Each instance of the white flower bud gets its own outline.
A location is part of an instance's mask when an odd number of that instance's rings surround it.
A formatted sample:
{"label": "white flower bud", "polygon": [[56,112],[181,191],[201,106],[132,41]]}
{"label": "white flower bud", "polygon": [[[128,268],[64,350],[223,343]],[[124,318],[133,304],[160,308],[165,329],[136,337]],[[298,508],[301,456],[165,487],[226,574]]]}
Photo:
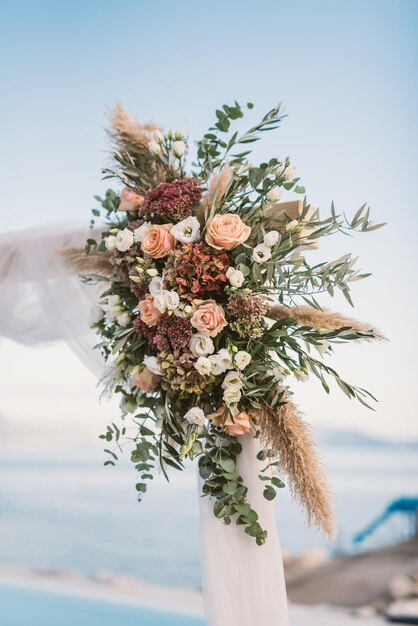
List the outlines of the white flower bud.
{"label": "white flower bud", "polygon": [[130,316],[128,312],[122,312],[117,318],[117,322],[119,326],[124,327],[128,326],[131,320]]}
{"label": "white flower bud", "polygon": [[201,333],[195,333],[191,338],[189,343],[189,347],[192,353],[196,357],[205,356],[214,352],[214,345],[212,339],[208,336]]}
{"label": "white flower bud", "polygon": [[271,259],[271,248],[264,243],[261,243],[256,246],[253,251],[253,260],[257,263],[263,263]]}
{"label": "white flower bud", "polygon": [[174,225],[170,231],[174,238],[184,244],[196,242],[200,239],[200,224],[198,220],[195,216],[191,216]]}
{"label": "white flower bud", "polygon": [[161,365],[157,357],[153,356],[148,356],[144,357],[143,363],[153,374],[157,375],[161,375],[163,372]]}
{"label": "white flower bud", "polygon": [[292,231],[296,229],[298,227],[299,223],[297,220],[293,220],[287,224],[286,227],[286,232]]}
{"label": "white flower bud", "polygon": [[251,361],[252,357],[251,356],[248,352],[244,351],[240,351],[236,353],[235,358],[235,365],[239,370],[243,370],[244,369],[248,366]]}
{"label": "white flower bud", "polygon": [[155,140],[151,140],[148,144],[148,148],[151,154],[157,156],[161,155],[162,151],[162,149],[160,143]]}
{"label": "white flower bud", "polygon": [[281,197],[283,193],[283,191],[280,187],[276,186],[269,190],[267,194],[266,195],[267,200],[272,203],[278,201]]}
{"label": "white flower bud", "polygon": [[111,235],[106,238],[105,243],[106,249],[109,251],[114,251],[116,248],[116,237],[112,235]]}
{"label": "white flower bud", "polygon": [[116,247],[119,251],[124,252],[131,248],[134,242],[134,234],[130,229],[125,228],[117,233],[115,240]]}
{"label": "white flower bud", "polygon": [[243,384],[242,377],[241,373],[235,370],[230,370],[226,375],[222,384],[222,388],[226,389],[232,387],[239,389],[241,389]]}
{"label": "white flower bud", "polygon": [[163,291],[163,280],[160,276],[157,276],[153,277],[148,286],[149,291],[152,296],[154,297],[162,293]]}
{"label": "white flower bud", "polygon": [[172,144],[172,148],[174,153],[176,157],[181,158],[184,154],[186,150],[186,145],[184,141],[178,140],[179,141],[174,141]]}
{"label": "white flower bud", "polygon": [[239,388],[233,387],[229,387],[224,390],[223,397],[224,400],[227,405],[238,403],[241,398],[241,392]]}
{"label": "white flower bud", "polygon": [[280,236],[278,231],[277,230],[273,230],[265,234],[264,239],[264,244],[268,246],[268,247],[272,247],[276,245],[278,243],[279,239]]}
{"label": "white flower bud", "polygon": [[211,362],[207,357],[203,356],[199,357],[194,365],[195,369],[203,376],[207,376],[207,375],[211,374],[212,371]]}
{"label": "white flower bud", "polygon": [[238,288],[241,287],[244,282],[245,278],[243,273],[239,270],[234,270],[227,276],[231,286]]}
{"label": "white flower bud", "polygon": [[149,222],[144,222],[143,224],[134,230],[134,241],[137,243],[141,243],[142,239],[143,236],[145,232],[150,226]]}
{"label": "white flower bud", "polygon": [[204,413],[203,410],[198,407],[194,407],[185,413],[184,418],[185,420],[192,424],[196,424],[202,426],[205,424],[206,418]]}

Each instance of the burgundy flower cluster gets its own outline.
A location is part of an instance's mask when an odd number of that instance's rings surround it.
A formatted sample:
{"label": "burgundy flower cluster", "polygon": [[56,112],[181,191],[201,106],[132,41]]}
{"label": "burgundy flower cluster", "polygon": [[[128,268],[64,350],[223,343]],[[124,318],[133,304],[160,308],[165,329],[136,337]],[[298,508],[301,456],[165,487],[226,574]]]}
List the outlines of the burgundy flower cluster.
{"label": "burgundy flower cluster", "polygon": [[172,316],[164,316],[153,326],[148,326],[139,318],[135,319],[134,324],[135,330],[147,338],[152,348],[160,352],[170,352],[182,349],[188,345],[192,335],[192,327],[189,319]]}
{"label": "burgundy flower cluster", "polygon": [[152,214],[159,215],[176,222],[180,221],[192,215],[194,207],[199,203],[202,194],[202,190],[198,185],[194,178],[183,178],[172,182],[159,184],[156,188],[149,190],[145,196],[142,208],[146,220]]}
{"label": "burgundy flower cluster", "polygon": [[167,263],[165,282],[168,286],[177,290],[180,296],[190,301],[196,298],[205,298],[209,293],[220,291],[227,280],[226,273],[230,265],[227,253],[215,251],[202,242],[183,245],[172,253]]}

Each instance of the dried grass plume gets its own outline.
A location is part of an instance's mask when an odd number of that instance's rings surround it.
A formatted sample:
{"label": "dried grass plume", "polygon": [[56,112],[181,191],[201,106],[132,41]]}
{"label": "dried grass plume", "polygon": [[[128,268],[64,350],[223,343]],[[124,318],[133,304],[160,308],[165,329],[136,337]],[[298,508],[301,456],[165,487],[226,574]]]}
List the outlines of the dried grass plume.
{"label": "dried grass plume", "polygon": [[257,421],[260,426],[262,442],[277,454],[280,469],[288,478],[291,491],[305,509],[308,523],[322,530],[329,538],[335,538],[336,533],[335,518],[331,501],[330,490],[321,466],[321,462],[311,435],[310,429],[299,413],[289,395],[285,393],[282,398],[283,404],[274,409],[267,406],[257,415]]}
{"label": "dried grass plume", "polygon": [[131,144],[142,150],[144,149],[148,150],[148,142],[152,139],[154,131],[161,130],[161,127],[152,122],[141,124],[134,119],[124,108],[122,104],[117,104],[114,108],[110,110],[108,116],[113,130],[115,131],[112,135],[115,140],[119,143],[126,143]]}
{"label": "dried grass plume", "polygon": [[212,210],[217,208],[220,200],[224,195],[233,176],[230,165],[227,162],[223,167],[218,174],[213,177],[208,190],[201,202],[197,215],[199,221],[203,222],[204,220],[205,212],[209,213]]}
{"label": "dried grass plume", "polygon": [[93,274],[107,278],[111,278],[115,273],[115,269],[109,259],[108,254],[101,252],[97,252],[89,251],[88,254],[84,248],[65,248],[61,254],[65,263],[74,269],[77,274]]}
{"label": "dried grass plume", "polygon": [[315,309],[309,306],[295,306],[289,307],[282,305],[274,305],[269,309],[268,316],[276,320],[288,318],[296,320],[300,326],[307,326],[315,329],[324,328],[331,331],[346,327],[349,327],[361,332],[370,334],[364,339],[372,339],[385,340],[384,336],[380,331],[369,324],[362,322],[339,313],[328,310],[321,310]]}

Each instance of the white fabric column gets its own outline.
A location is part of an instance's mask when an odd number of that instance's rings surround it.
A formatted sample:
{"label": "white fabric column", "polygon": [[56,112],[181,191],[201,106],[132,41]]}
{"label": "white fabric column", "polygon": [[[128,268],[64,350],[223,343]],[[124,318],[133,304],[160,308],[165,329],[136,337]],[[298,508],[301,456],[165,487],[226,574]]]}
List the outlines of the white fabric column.
{"label": "white fabric column", "polygon": [[288,626],[288,611],[281,549],[277,533],[275,518],[274,503],[266,500],[263,495],[264,484],[258,477],[262,464],[256,457],[259,447],[259,440],[248,435],[238,438],[243,447],[237,463],[237,469],[248,489],[248,501],[258,514],[261,526],[268,531],[267,542],[262,546],[257,546],[254,539],[245,534],[244,528],[233,523],[227,526],[213,515],[213,500],[200,497],[202,577],[207,626]]}

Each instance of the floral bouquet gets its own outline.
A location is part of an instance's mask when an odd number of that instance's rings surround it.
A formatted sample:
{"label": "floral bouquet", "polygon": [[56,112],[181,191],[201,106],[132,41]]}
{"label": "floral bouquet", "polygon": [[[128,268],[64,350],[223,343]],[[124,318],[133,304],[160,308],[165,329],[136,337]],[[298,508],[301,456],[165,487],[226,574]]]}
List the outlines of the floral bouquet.
{"label": "floral bouquet", "polygon": [[[369,209],[363,205],[349,222],[332,208],[325,219],[307,200],[289,158],[273,158],[256,166],[249,161],[250,147],[265,132],[277,128],[284,116],[279,104],[246,132],[231,131],[232,124],[244,116],[243,108],[237,103],[216,111],[216,122],[198,143],[191,174],[186,173],[188,142],[181,132],[164,132],[154,124],[139,125],[119,105],[110,115],[113,165],[104,171],[105,178],[116,178],[124,185],[119,194],[109,189],[93,214],[105,218],[98,237],[87,240],[86,250],[66,250],[66,255],[87,282],[103,286],[92,324],[101,338],[98,347],[111,366],[104,387],[121,396],[122,425],[110,424],[102,438],[115,447],[106,449],[109,464],[114,465],[124,439],[131,443],[131,459],[138,473],[137,491],[143,496],[157,466],[167,478],[167,468],[182,469],[187,459],[198,459],[203,495],[212,498],[214,514],[228,524],[235,520],[260,545],[266,542],[266,534],[247,498],[247,488],[235,464],[242,448],[240,438],[245,435],[258,438],[265,498],[272,500],[283,483],[279,475],[287,474],[292,490],[306,508],[308,520],[333,535],[333,518],[326,482],[307,426],[293,402],[287,381],[316,376],[328,394],[331,377],[346,395],[367,405],[369,393],[344,381],[326,362],[335,344],[382,337],[371,326],[321,308],[316,295],[341,291],[351,304],[350,283],[368,276],[356,270],[356,261],[349,253],[336,260],[312,264],[308,255],[322,237],[353,231],[371,231],[379,227],[369,220]],[[289,200],[280,202],[283,192],[289,193]]]}

